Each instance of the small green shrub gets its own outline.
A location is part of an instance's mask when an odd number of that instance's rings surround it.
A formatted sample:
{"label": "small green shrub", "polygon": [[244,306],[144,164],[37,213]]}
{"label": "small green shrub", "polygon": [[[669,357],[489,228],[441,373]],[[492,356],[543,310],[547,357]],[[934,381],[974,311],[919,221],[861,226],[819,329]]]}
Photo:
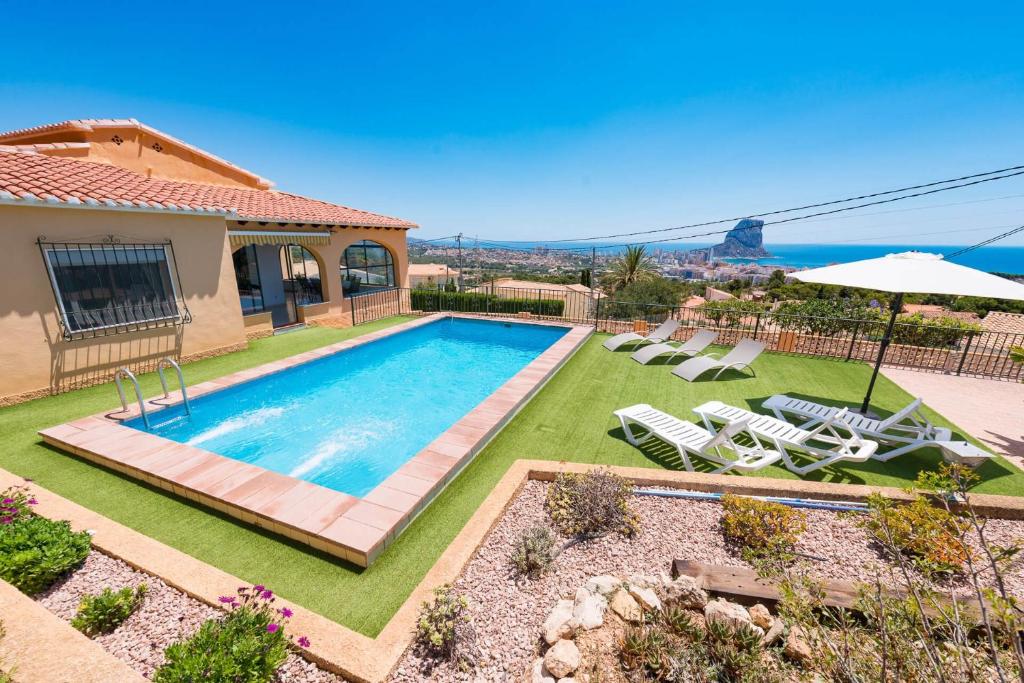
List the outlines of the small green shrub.
{"label": "small green shrub", "polygon": [[791,555],[800,536],[806,529],[806,515],[801,511],[779,503],[741,496],[726,494],[720,499],[724,510],[722,521],[723,534],[727,540],[739,546],[746,560],[768,557],[786,559]]}
{"label": "small green shrub", "polygon": [[632,485],[624,478],[604,470],[591,470],[585,473],[563,473],[558,475],[548,490],[546,504],[552,520],[559,532],[567,536],[590,538],[616,532],[628,536],[634,535],[639,529],[639,518],[629,505],[629,499],[633,491]]}
{"label": "small green shrub", "polygon": [[554,561],[554,553],[555,539],[553,535],[546,527],[533,527],[522,533],[515,542],[511,558],[512,563],[518,574],[536,579],[543,575],[552,565]]}
{"label": "small green shrub", "polygon": [[90,637],[112,632],[123,622],[141,605],[147,591],[146,584],[141,584],[136,588],[126,587],[116,592],[106,587],[101,593],[83,596],[76,614],[71,623],[73,627]]}
{"label": "small green shrub", "polygon": [[472,667],[475,659],[475,635],[467,609],[468,605],[465,597],[457,593],[449,583],[434,589],[434,599],[430,602],[422,602],[416,629],[417,641],[432,654],[456,664],[460,669],[467,670]]}
{"label": "small green shrub", "polygon": [[[285,624],[292,614],[288,608],[273,609],[273,593],[260,584],[249,588],[240,588],[237,596],[226,596],[219,599],[232,610],[224,618],[207,620],[192,637],[169,646],[165,651],[166,662],[155,672],[153,680],[159,683],[197,683],[201,681],[240,683],[267,683],[273,680],[277,670],[287,658],[289,638],[285,634]],[[309,640],[302,636],[293,642],[304,648],[309,646]]]}
{"label": "small green shrub", "polygon": [[672,666],[673,646],[665,630],[656,624],[637,626],[627,626],[620,641],[620,655],[623,668],[628,672],[638,674],[647,679],[664,680]]}
{"label": "small green shrub", "polygon": [[896,505],[880,496],[873,496],[868,500],[871,513],[864,521],[865,528],[885,547],[891,547],[911,558],[919,569],[926,575],[933,575],[962,572],[968,559],[970,551],[963,538],[967,522],[943,508],[933,506],[924,498],[919,496],[910,504]]}
{"label": "small green shrub", "polygon": [[28,595],[34,595],[46,589],[67,572],[82,563],[90,549],[90,536],[85,532],[72,532],[69,522],[52,520],[33,514],[29,508],[36,503],[23,489],[9,489],[0,494],[0,577]]}

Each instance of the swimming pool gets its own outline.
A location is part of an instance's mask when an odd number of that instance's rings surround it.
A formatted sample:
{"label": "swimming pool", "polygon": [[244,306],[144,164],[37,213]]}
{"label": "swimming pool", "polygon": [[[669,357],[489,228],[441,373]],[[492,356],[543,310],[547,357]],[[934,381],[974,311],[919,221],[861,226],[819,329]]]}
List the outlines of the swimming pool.
{"label": "swimming pool", "polygon": [[139,417],[122,423],[126,426],[358,497],[364,496],[568,332],[571,328],[452,317],[439,320],[193,399],[191,416],[186,416],[180,405],[150,414],[152,428],[147,429]]}

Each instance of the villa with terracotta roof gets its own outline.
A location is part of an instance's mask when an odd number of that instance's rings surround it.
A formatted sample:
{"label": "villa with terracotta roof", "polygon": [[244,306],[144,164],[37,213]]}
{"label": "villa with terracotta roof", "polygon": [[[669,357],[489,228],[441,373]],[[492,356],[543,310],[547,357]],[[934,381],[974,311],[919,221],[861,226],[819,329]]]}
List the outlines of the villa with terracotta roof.
{"label": "villa with terracotta roof", "polygon": [[268,179],[132,119],[82,119],[0,133],[0,229],[4,247],[0,254],[0,337],[4,342],[0,355],[0,405],[109,379],[116,368],[148,369],[165,357],[188,360],[245,348],[248,339],[309,323],[347,325],[353,296],[378,289],[408,286],[406,236],[413,222],[276,190]]}

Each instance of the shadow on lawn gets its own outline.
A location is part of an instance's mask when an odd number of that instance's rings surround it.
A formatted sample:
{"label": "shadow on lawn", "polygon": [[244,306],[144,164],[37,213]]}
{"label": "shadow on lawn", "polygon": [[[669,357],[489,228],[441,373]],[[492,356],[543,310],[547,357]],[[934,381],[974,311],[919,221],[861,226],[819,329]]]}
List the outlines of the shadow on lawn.
{"label": "shadow on lawn", "polygon": [[[214,518],[233,527],[232,537],[238,539],[241,544],[251,543],[244,534],[253,534],[338,566],[356,574],[361,574],[365,568],[253,524],[248,524],[226,513],[200,504],[144,481],[94,462],[86,458],[62,450],[41,440],[36,444],[47,450],[52,456],[70,459],[83,466],[95,468],[117,480],[117,486],[135,486],[170,503],[184,505],[194,512]],[[111,517],[115,521],[151,537],[151,534],[140,531],[137,525]],[[39,486],[46,487],[46,481],[38,481]],[[152,536],[175,547],[176,545]],[[101,510],[94,510],[100,514],[107,514]],[[111,491],[111,495],[117,495],[117,491]]]}

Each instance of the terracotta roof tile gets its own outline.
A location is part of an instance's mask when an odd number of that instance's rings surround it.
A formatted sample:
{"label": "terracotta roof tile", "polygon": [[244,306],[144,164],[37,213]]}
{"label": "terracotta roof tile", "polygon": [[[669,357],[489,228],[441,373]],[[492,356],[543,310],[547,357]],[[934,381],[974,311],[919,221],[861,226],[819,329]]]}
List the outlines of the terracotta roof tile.
{"label": "terracotta roof tile", "polygon": [[379,227],[411,228],[417,225],[404,220],[279,191],[235,188],[148,178],[118,166],[14,150],[10,147],[0,147],[0,200],[8,201],[81,203],[88,204],[223,213],[239,220],[274,222],[328,224]]}
{"label": "terracotta roof tile", "polygon": [[992,332],[1016,334],[1024,334],[1024,314],[994,311],[990,311],[981,321],[982,328],[987,331]]}
{"label": "terracotta roof tile", "polygon": [[79,131],[88,132],[100,128],[133,128],[188,150],[197,155],[208,159],[219,165],[230,168],[254,179],[266,188],[272,187],[273,183],[257,174],[193,145],[145,124],[133,118],[121,119],[104,118],[100,119],[77,119],[30,127],[0,133],[0,144],[16,144],[17,139],[64,131]]}

